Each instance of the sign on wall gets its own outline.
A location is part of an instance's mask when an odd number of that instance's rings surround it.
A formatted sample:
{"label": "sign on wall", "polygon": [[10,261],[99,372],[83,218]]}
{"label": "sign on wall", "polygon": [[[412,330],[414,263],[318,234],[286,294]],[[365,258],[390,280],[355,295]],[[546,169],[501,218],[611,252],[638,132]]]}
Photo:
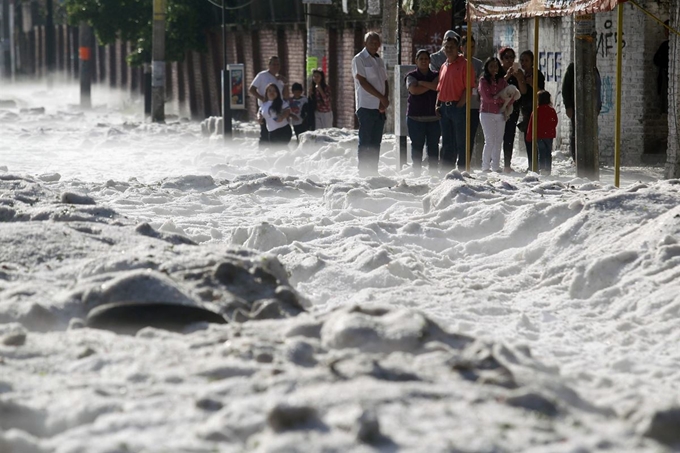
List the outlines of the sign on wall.
{"label": "sign on wall", "polygon": [[306,71],[307,77],[311,76],[313,71],[318,68],[318,58],[316,57],[311,56],[307,58]]}
{"label": "sign on wall", "polygon": [[227,64],[230,73],[231,101],[230,103],[231,109],[245,109],[244,77],[244,64]]}

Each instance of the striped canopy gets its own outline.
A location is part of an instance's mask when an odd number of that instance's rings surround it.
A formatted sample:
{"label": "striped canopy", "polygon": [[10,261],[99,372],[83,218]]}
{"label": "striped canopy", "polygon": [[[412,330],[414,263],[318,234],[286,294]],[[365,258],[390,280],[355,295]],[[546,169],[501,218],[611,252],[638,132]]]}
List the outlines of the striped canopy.
{"label": "striped canopy", "polygon": [[468,0],[470,20],[475,21],[494,21],[536,17],[548,17],[578,15],[586,15],[613,10],[620,2],[624,4],[625,0]]}

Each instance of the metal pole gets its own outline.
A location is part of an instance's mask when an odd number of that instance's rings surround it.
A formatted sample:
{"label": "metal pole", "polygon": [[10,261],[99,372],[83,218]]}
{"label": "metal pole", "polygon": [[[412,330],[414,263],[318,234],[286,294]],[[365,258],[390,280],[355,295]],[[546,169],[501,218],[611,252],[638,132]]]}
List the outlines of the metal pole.
{"label": "metal pole", "polygon": [[621,136],[621,101],[622,97],[621,93],[622,89],[622,63],[623,41],[622,37],[623,21],[623,4],[619,4],[617,8],[618,17],[617,32],[617,56],[616,79],[616,99],[615,122],[615,150],[614,154],[615,162],[615,180],[614,185],[619,188],[620,182],[620,158]]}
{"label": "metal pole", "polygon": [[[408,149],[407,134],[399,134],[399,159],[398,170],[407,165],[408,155]],[[397,4],[397,40],[396,44],[397,58],[397,65],[401,66],[402,63],[401,54],[402,47],[401,34],[402,29],[401,24],[401,10]],[[404,84],[402,80],[398,85],[395,77],[395,97],[394,101],[395,119],[395,131],[396,133],[398,123],[402,123],[405,119],[401,116],[401,112],[396,110],[397,103],[396,94],[401,92],[400,84]],[[396,67],[395,69],[395,74],[398,72]]]}
{"label": "metal pole", "polygon": [[152,121],[157,122],[163,122],[165,115],[164,111],[165,83],[165,34],[166,12],[166,0],[153,0],[152,61],[152,94],[151,98],[152,106]]}
{"label": "metal pole", "polygon": [[533,96],[532,101],[532,147],[531,151],[532,155],[532,166],[531,170],[534,172],[538,172],[537,130],[538,114],[537,108],[538,104],[538,99],[537,95],[538,91],[538,60],[539,38],[539,18],[537,15],[534,19],[534,51],[533,74],[532,73],[533,81],[532,91]]}
{"label": "metal pole", "polygon": [[472,43],[472,29],[469,11],[469,2],[467,5],[467,18],[466,53],[467,57],[466,78],[466,137],[466,171],[470,172],[471,148],[471,108],[470,110],[472,83],[472,51],[471,47]]}
{"label": "metal pole", "polygon": [[223,59],[224,64],[222,74],[222,107],[223,139],[226,140],[231,139],[232,135],[232,123],[231,100],[231,82],[230,71],[228,66],[227,49],[226,27],[225,14],[225,4],[226,0],[222,0],[222,37]]}

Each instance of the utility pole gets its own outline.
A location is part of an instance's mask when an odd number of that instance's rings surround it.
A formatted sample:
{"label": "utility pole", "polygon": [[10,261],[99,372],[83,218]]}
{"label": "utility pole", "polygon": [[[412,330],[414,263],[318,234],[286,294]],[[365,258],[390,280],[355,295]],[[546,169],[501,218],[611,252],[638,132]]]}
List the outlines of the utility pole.
{"label": "utility pole", "polygon": [[574,94],[576,120],[575,124],[576,146],[576,174],[580,177],[584,177],[594,180],[599,180],[598,118],[597,103],[596,50],[596,42],[595,19],[594,15],[574,16],[574,77],[575,81]]}
{"label": "utility pole", "polygon": [[78,29],[79,35],[79,50],[80,68],[79,72],[80,88],[80,105],[82,109],[91,109],[91,82],[92,78],[91,73],[92,69],[91,65],[92,45],[92,29],[87,23],[81,22]]}
{"label": "utility pole", "polygon": [[164,122],[165,115],[164,110],[165,84],[165,35],[166,13],[166,0],[153,0],[153,18],[152,41],[152,94],[151,98],[152,104],[152,122]]}
{"label": "utility pole", "polygon": [[227,42],[226,34],[225,7],[225,0],[222,0],[222,39],[223,57],[222,84],[222,101],[223,139],[226,140],[231,139],[232,135],[232,123],[231,100],[231,80],[230,71],[228,65]]}
{"label": "utility pole", "polygon": [[394,82],[394,73],[395,67],[398,63],[397,41],[398,21],[398,9],[399,5],[397,0],[384,0],[382,12],[382,27],[381,31],[382,49],[382,57],[386,64],[387,68],[387,78],[390,89],[388,96],[390,100],[390,106],[387,110],[387,119],[385,127],[385,133],[394,133],[395,115],[399,113],[394,111],[395,97],[399,95],[399,86],[393,86]]}

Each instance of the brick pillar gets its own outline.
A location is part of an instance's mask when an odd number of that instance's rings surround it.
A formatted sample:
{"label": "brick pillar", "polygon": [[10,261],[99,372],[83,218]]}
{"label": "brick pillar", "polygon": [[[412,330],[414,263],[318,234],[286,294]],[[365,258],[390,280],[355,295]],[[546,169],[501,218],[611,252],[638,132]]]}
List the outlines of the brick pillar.
{"label": "brick pillar", "polygon": [[38,26],[34,28],[36,35],[36,42],[35,65],[36,69],[35,74],[38,78],[42,78],[45,73],[45,38],[44,27]]}
{"label": "brick pillar", "polygon": [[106,48],[103,46],[96,46],[95,59],[96,63],[94,63],[96,70],[96,76],[93,81],[97,82],[102,83],[106,80]]}
{"label": "brick pillar", "polygon": [[118,60],[118,64],[120,68],[120,85],[123,90],[129,91],[130,69],[127,63],[128,46],[128,42],[119,42],[118,45],[119,49]]}
{"label": "brick pillar", "polygon": [[66,27],[58,24],[55,28],[56,52],[56,70],[60,73],[60,77],[62,76],[65,69],[65,56],[66,52],[65,37],[65,31]]}
{"label": "brick pillar", "polygon": [[332,28],[328,30],[326,55],[327,55],[327,67],[329,74],[326,74],[326,80],[331,90],[331,99],[332,109],[334,116],[334,126],[342,128],[339,117],[339,104],[338,99],[340,98],[339,93],[339,70],[340,66],[338,60],[338,48],[341,41],[340,35],[337,28]]}
{"label": "brick pillar", "polygon": [[[305,86],[305,67],[306,69],[305,55],[306,37],[304,31],[294,28],[288,28],[285,33],[285,41],[286,47],[285,52],[288,65],[285,73],[288,79],[288,87],[290,92],[291,85],[296,82]],[[292,96],[292,92],[288,93]]]}
{"label": "brick pillar", "polygon": [[115,42],[107,46],[107,55],[108,69],[109,83],[110,87],[114,88],[118,86],[119,82],[118,74],[117,53],[117,43]]}
{"label": "brick pillar", "polygon": [[174,101],[176,100],[175,93],[173,89],[172,80],[172,70],[173,62],[169,61],[165,61],[165,83],[164,81],[165,90],[164,97],[166,101],[165,104],[166,114],[169,112],[174,113],[172,109],[176,107]]}
{"label": "brick pillar", "polygon": [[203,120],[205,117],[205,101],[203,97],[203,89],[202,68],[200,55],[196,52],[192,51],[188,53],[190,57],[188,64],[190,79],[191,113],[192,119],[199,120]]}
{"label": "brick pillar", "polygon": [[176,90],[178,103],[178,107],[180,116],[191,116],[190,111],[186,111],[189,107],[187,101],[187,96],[188,88],[186,85],[186,71],[185,62],[179,62],[174,66],[176,74],[174,74],[176,78],[177,88]]}
{"label": "brick pillar", "polygon": [[[212,116],[219,116],[221,113],[221,81],[220,72],[216,70],[215,64],[219,65],[214,57],[215,53],[210,51],[202,55],[202,63],[204,86],[205,109],[204,118]],[[210,50],[218,49],[218,46],[211,46],[209,41]]]}
{"label": "brick pillar", "polygon": [[69,68],[69,74],[71,79],[75,80],[79,80],[80,64],[79,55],[78,51],[79,43],[79,31],[78,27],[69,27],[69,44],[68,48]]}

